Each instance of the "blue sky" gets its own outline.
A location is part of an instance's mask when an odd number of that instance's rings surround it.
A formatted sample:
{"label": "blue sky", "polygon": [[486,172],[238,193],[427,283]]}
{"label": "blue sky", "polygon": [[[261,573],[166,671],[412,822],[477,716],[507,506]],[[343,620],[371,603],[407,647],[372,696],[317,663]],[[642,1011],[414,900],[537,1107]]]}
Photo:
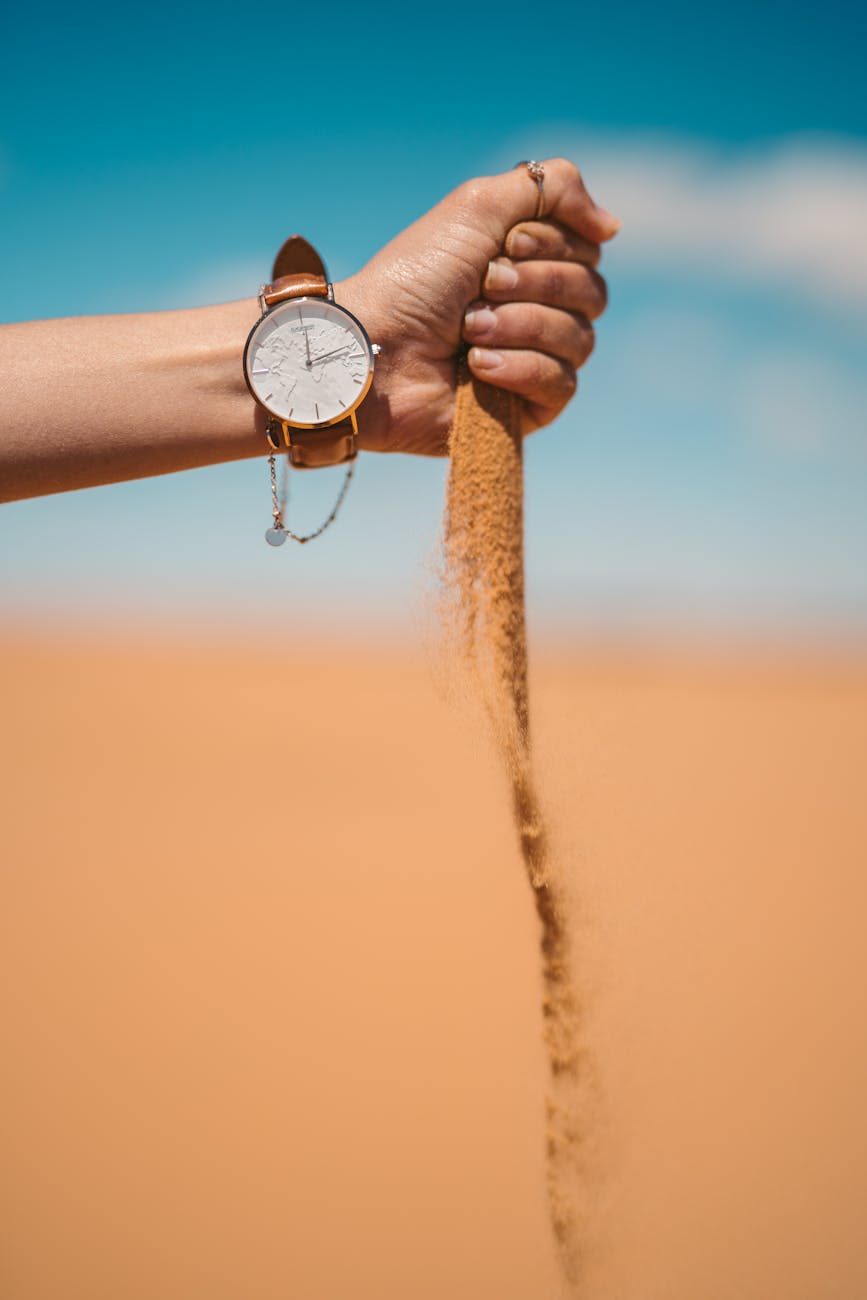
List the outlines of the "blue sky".
{"label": "blue sky", "polygon": [[[354,270],[393,234],[466,177],[508,166],[520,157],[566,153],[583,167],[591,190],[626,223],[604,261],[612,298],[576,401],[559,423],[528,446],[528,568],[533,618],[564,627],[644,626],[818,631],[867,628],[867,98],[863,93],[864,14],[855,4],[814,6],[612,6],[588,15],[568,5],[427,8],[337,5],[29,8],[7,16],[0,44],[0,224],[5,252],[0,320],[158,308],[225,300],[255,290],[285,234],[298,228],[324,251],[335,279]],[[0,513],[0,591],[7,610],[40,619],[243,618],[263,628],[276,618],[302,629],[375,620],[397,625],[418,617],[439,527],[444,465],[364,456],[339,526],[313,547],[273,552],[261,541],[269,510],[265,460],[3,507]],[[335,485],[327,473],[298,483],[300,522],[315,517]]]}

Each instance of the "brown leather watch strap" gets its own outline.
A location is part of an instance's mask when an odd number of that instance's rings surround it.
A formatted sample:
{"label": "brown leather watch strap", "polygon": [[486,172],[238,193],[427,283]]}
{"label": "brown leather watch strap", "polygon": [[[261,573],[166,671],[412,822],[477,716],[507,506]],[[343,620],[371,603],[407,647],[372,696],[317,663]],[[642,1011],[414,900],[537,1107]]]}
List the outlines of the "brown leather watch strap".
{"label": "brown leather watch strap", "polygon": [[[316,468],[344,463],[355,458],[358,452],[356,441],[357,428],[352,414],[337,424],[313,430],[301,430],[282,422],[273,422],[279,425],[279,436],[288,449],[288,461],[296,468]],[[274,435],[269,432],[269,441],[276,450],[280,444],[274,440]]]}
{"label": "brown leather watch strap", "polygon": [[296,234],[288,237],[277,254],[272,270],[272,279],[275,280],[288,275],[305,274],[321,278],[327,282],[328,278],[326,267],[317,250],[306,239]]}
{"label": "brown leather watch strap", "polygon": [[272,282],[263,288],[262,297],[267,308],[281,301],[302,296],[328,296],[328,279],[325,264],[316,249],[305,239],[299,235],[292,235],[284,243],[276,256],[272,272]]}
{"label": "brown leather watch strap", "polygon": [[340,464],[354,459],[357,455],[355,428],[352,419],[348,417],[337,425],[318,430],[291,430],[288,454],[290,463],[296,468],[314,468]]}

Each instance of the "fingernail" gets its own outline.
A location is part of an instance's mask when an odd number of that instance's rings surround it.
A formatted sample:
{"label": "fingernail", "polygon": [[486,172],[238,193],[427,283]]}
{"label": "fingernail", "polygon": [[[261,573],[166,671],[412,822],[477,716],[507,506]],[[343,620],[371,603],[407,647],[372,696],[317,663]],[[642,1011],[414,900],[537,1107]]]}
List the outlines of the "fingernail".
{"label": "fingernail", "polygon": [[491,332],[496,324],[496,313],[485,305],[470,307],[465,314],[465,328],[468,332],[479,335]]}
{"label": "fingernail", "polygon": [[506,261],[493,261],[489,263],[484,288],[499,291],[505,291],[515,287],[518,280],[518,271]]}
{"label": "fingernail", "polygon": [[502,353],[494,350],[476,347],[472,347],[469,356],[470,363],[475,369],[486,370],[498,369],[503,363],[504,358]]}
{"label": "fingernail", "polygon": [[611,213],[600,207],[598,210],[608,226],[610,227],[612,236],[617,233],[622,227],[622,221]]}
{"label": "fingernail", "polygon": [[507,240],[507,251],[512,257],[527,258],[538,252],[539,246],[538,240],[527,232],[517,231],[510,234]]}

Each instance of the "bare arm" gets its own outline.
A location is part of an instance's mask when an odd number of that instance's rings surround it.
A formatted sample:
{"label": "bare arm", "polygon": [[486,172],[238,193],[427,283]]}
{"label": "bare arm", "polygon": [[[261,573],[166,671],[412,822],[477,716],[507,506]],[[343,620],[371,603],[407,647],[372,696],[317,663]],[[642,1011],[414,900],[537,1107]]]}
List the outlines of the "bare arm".
{"label": "bare arm", "polygon": [[3,326],[0,332],[0,494],[7,500],[159,474],[263,453],[264,438],[256,426],[254,405],[243,381],[241,363],[244,341],[259,314],[256,298],[222,305],[178,311],[41,321]]}
{"label": "bare arm", "polygon": [[[593,348],[593,321],[605,308],[605,286],[596,269],[600,243],[615,234],[619,223],[593,203],[572,163],[556,159],[546,165],[547,207],[544,220],[533,220],[536,186],[519,170],[466,183],[390,243],[359,273],[335,287],[336,298],[358,316],[383,349],[372,391],[359,410],[359,444],[363,449],[440,455],[445,449],[453,408],[456,354],[463,340],[471,344],[470,367],[481,377],[523,396],[527,432],[553,420],[575,392],[577,370]],[[253,296],[243,301],[178,311],[41,321],[0,327],[0,500],[9,500],[182,470],[266,453],[263,415],[246,388],[242,372],[243,345],[260,312]]]}

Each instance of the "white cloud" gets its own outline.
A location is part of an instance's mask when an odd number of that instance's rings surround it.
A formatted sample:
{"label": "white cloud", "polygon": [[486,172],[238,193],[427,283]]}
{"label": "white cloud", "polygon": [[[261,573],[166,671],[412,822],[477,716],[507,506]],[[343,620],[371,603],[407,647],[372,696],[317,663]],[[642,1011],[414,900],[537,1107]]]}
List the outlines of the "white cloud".
{"label": "white cloud", "polygon": [[722,425],[728,436],[746,440],[787,460],[852,466],[862,472],[867,463],[867,372],[820,342],[812,348],[797,340],[745,330],[736,312],[721,310],[711,293],[703,309],[668,303],[638,309],[610,335],[618,372],[629,376],[629,391],[652,420],[688,411],[699,423]]}
{"label": "white cloud", "polygon": [[[791,137],[734,151],[686,137],[656,134],[602,137],[577,133],[573,127],[537,132],[545,141],[546,152],[564,154],[579,163],[593,196],[623,219],[625,228],[617,243],[617,261],[654,269],[707,273],[719,278],[784,287],[826,307],[867,310],[867,144],[838,137]],[[509,156],[528,156],[526,140],[510,148]]]}
{"label": "white cloud", "polygon": [[[842,137],[794,136],[759,145],[724,148],[708,140],[671,134],[643,133],[602,135],[568,126],[538,129],[532,142],[525,139],[512,143],[492,165],[506,169],[516,157],[529,156],[544,140],[544,153],[570,156],[580,165],[593,196],[624,219],[624,229],[609,257],[622,266],[785,291],[824,308],[867,316],[867,143]],[[172,305],[225,301],[254,293],[271,263],[265,251],[260,256],[214,265],[171,290]],[[333,266],[335,280],[349,269]]]}

